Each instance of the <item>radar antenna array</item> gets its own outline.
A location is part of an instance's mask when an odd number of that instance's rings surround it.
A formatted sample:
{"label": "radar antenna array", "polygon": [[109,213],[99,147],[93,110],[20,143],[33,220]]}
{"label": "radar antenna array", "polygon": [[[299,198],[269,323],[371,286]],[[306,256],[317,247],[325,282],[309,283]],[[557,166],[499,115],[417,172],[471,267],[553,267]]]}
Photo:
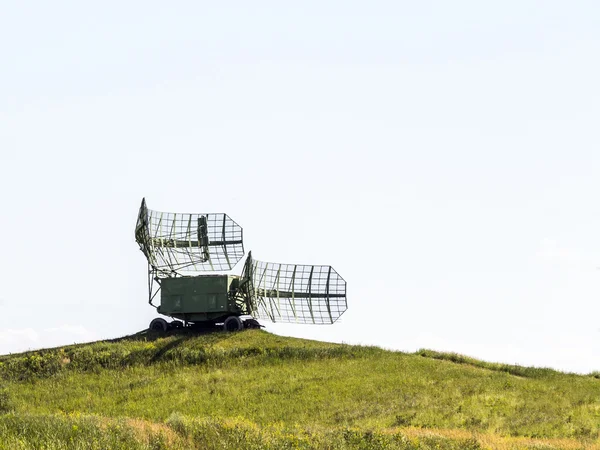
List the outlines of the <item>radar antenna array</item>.
{"label": "radar antenna array", "polygon": [[[207,275],[206,272],[229,271],[244,257],[243,235],[242,228],[226,214],[222,213],[169,213],[150,210],[142,198],[135,229],[135,238],[148,263],[148,279],[149,303],[157,308],[159,313],[184,321],[175,321],[170,325],[162,318],[154,319],[149,328],[166,330],[170,326],[180,326],[184,323],[214,323],[223,322],[226,329],[233,330],[241,327],[260,326],[254,319],[239,319],[249,315],[276,322],[315,324],[332,324],[347,310],[346,281],[329,265],[306,265],[273,263],[254,260],[249,252],[241,275]],[[153,305],[153,299],[162,290],[160,307]]]}
{"label": "radar antenna array", "polygon": [[346,287],[346,281],[330,266],[285,264],[265,262],[253,260],[250,253],[246,261],[242,278],[247,285],[247,295],[250,304],[251,314],[256,317],[278,322],[317,324],[328,324],[333,323],[347,310]]}
{"label": "radar antenna array", "polygon": [[159,212],[148,209],[144,198],[139,211],[135,234],[136,240],[154,271],[161,276],[191,275],[198,272],[231,270],[244,255],[242,228],[227,215],[222,213],[192,214],[186,213],[180,214]]}

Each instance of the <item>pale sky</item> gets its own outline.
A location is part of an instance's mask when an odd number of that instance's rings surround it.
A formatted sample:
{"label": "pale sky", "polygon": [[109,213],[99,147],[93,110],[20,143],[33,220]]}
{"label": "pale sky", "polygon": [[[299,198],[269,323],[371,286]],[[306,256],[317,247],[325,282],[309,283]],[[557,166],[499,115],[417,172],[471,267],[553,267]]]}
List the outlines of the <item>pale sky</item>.
{"label": "pale sky", "polygon": [[147,303],[146,262],[132,235],[142,196],[152,209],[174,212],[226,212],[244,228],[245,246],[259,260],[304,264],[330,264],[347,280],[349,309],[334,326],[264,324],[274,333],[412,351],[422,348],[453,351],[488,360],[585,372],[600,370],[600,209],[597,198],[600,187],[600,86],[600,4],[590,1],[461,1],[145,2],[5,1],[0,6],[0,239],[0,353],[132,334],[145,328],[156,313]]}

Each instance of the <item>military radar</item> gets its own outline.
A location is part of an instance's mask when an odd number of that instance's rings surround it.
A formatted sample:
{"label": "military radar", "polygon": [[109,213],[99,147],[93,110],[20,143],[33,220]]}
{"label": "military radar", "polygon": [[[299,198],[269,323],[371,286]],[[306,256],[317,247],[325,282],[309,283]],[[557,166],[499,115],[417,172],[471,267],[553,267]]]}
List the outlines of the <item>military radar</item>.
{"label": "military radar", "polygon": [[[148,263],[148,279],[149,303],[156,308],[158,313],[175,319],[170,322],[162,318],[155,318],[150,324],[150,330],[160,331],[191,326],[221,326],[228,331],[259,327],[258,319],[289,323],[332,324],[347,310],[346,281],[330,266],[283,264],[257,261],[248,253],[241,275],[217,273],[231,271],[245,255],[242,228],[225,213],[167,213],[149,210],[143,198],[135,229],[135,238]],[[154,304],[160,292],[160,304]]]}

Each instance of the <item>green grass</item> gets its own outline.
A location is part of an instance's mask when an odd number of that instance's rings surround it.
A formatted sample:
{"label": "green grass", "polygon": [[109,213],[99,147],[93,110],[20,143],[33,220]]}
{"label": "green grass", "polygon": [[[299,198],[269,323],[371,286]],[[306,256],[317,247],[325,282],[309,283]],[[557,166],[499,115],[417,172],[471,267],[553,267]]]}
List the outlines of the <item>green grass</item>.
{"label": "green grass", "polygon": [[275,336],[262,331],[247,331],[239,333],[217,333],[198,335],[183,332],[165,337],[142,333],[127,338],[0,357],[0,448],[274,448],[396,448],[401,449],[458,448],[600,448],[600,381],[595,374],[584,376],[543,369],[489,363],[458,355],[422,350],[413,354],[385,351],[378,348],[334,344]]}

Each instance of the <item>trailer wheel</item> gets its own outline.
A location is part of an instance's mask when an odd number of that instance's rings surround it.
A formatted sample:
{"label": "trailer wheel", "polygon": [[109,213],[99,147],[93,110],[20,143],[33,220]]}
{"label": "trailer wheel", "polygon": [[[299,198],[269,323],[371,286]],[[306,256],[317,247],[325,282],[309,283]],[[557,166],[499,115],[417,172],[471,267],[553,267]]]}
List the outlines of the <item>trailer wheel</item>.
{"label": "trailer wheel", "polygon": [[230,316],[225,319],[223,326],[223,330],[231,332],[235,331],[239,331],[243,329],[243,324],[240,318],[236,316]]}
{"label": "trailer wheel", "polygon": [[167,324],[166,320],[165,320],[161,318],[156,318],[151,321],[149,328],[150,330],[160,332],[166,332],[168,328],[168,324]]}
{"label": "trailer wheel", "polygon": [[249,318],[251,319],[247,319],[242,323],[244,323],[244,327],[250,329],[259,329],[264,327],[255,319],[253,318]]}

